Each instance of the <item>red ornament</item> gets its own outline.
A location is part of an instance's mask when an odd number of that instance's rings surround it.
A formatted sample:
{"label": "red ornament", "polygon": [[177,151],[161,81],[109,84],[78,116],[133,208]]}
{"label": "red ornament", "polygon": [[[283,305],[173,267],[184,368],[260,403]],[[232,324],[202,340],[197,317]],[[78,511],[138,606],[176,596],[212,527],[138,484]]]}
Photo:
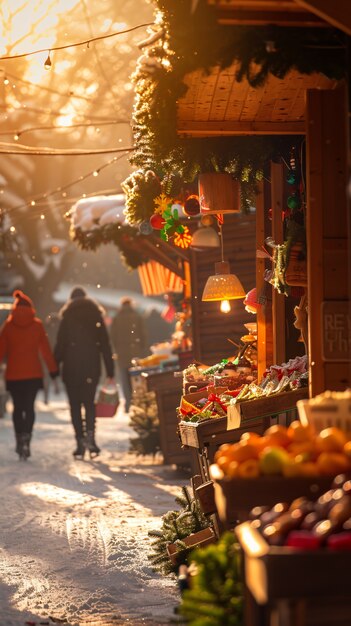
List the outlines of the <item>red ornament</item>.
{"label": "red ornament", "polygon": [[165,219],[160,214],[156,213],[150,217],[150,225],[156,230],[161,230],[163,227],[165,223]]}

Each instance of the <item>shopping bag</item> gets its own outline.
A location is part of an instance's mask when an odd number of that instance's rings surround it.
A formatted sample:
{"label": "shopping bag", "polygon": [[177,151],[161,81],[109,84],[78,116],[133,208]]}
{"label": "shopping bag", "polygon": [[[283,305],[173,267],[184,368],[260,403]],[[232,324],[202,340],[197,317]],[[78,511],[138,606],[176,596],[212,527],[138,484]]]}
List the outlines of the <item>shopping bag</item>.
{"label": "shopping bag", "polygon": [[117,385],[113,384],[108,384],[106,383],[99,388],[96,399],[95,404],[95,417],[101,417],[108,418],[113,417],[116,413],[117,409],[119,405],[119,395]]}

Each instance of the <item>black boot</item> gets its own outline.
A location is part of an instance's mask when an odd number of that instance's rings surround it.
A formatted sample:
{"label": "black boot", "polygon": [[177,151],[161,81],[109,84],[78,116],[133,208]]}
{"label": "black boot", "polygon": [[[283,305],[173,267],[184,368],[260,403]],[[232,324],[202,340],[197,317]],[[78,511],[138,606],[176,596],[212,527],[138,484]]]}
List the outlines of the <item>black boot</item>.
{"label": "black boot", "polygon": [[22,433],[15,433],[16,443],[16,445],[15,452],[20,455],[21,454],[22,446]]}
{"label": "black boot", "polygon": [[87,431],[87,447],[89,451],[91,459],[92,458],[94,458],[99,455],[101,451],[99,447],[97,445],[95,441],[95,438],[94,431]]}
{"label": "black boot", "polygon": [[74,457],[84,459],[84,457],[86,449],[86,441],[84,437],[78,437],[76,438],[77,444],[77,446],[73,454]]}
{"label": "black boot", "polygon": [[21,443],[20,458],[24,460],[27,460],[30,456],[30,446],[31,434],[29,433],[22,433],[21,438]]}

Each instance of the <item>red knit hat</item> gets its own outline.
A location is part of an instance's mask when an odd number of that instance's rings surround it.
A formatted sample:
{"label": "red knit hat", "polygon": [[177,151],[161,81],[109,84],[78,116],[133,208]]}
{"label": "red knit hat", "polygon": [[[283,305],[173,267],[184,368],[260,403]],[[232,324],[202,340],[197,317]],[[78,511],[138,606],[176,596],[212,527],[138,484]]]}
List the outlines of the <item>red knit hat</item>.
{"label": "red knit hat", "polygon": [[29,297],[24,294],[21,290],[16,290],[13,292],[13,296],[15,299],[14,307],[23,306],[27,306],[33,308],[34,308],[33,303]]}

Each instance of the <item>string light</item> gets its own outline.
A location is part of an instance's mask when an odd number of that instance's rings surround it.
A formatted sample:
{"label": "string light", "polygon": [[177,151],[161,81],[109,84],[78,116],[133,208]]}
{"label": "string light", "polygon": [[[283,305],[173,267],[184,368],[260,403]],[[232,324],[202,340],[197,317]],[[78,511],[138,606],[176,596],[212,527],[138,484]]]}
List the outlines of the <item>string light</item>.
{"label": "string light", "polygon": [[[66,197],[66,193],[65,190],[85,180],[93,175],[94,170],[82,175],[78,178],[63,186],[60,186],[53,190],[42,194],[38,195],[30,202],[23,203],[11,208],[7,209],[6,211],[8,214],[14,211],[29,207],[38,204],[42,200],[46,199],[61,192],[63,197]],[[115,163],[127,155],[127,151],[124,153],[114,157],[104,164],[98,167],[100,172],[107,167],[114,163]],[[82,193],[83,197],[87,197],[87,194],[83,194]],[[115,192],[115,190],[106,190],[108,191]],[[100,189],[99,196],[102,192]],[[91,195],[97,195],[95,194],[88,194]]]}
{"label": "string light", "polygon": [[50,70],[52,66],[52,64],[50,56],[50,50],[44,64],[44,68],[47,70]]}
{"label": "string light", "polygon": [[[152,22],[148,22],[130,28],[122,31],[118,31],[110,34],[93,37],[89,39],[75,43],[68,44],[60,46],[52,47],[51,51],[61,50],[84,45],[87,45],[88,47],[91,42],[102,40],[134,31],[141,28],[151,26],[155,24]],[[48,50],[44,48],[25,53],[18,54],[14,55],[2,56],[1,55],[0,60],[6,60],[11,59],[22,58],[45,52]],[[51,60],[50,63],[51,66]]]}
{"label": "string light", "polygon": [[[86,97],[86,96],[75,94],[71,91],[67,93],[68,92],[62,92],[52,88],[29,81],[8,72],[7,75],[16,81],[30,86],[42,91],[46,91],[63,97],[67,97],[76,99],[80,99],[90,103],[98,102],[100,100]],[[3,84],[9,84],[9,80],[5,83],[5,78]]]}
{"label": "string light", "polygon": [[[11,130],[4,131],[0,131],[0,135],[9,135],[15,132],[13,136],[14,140],[18,141],[19,137],[26,133],[44,130],[69,130],[73,128],[78,128],[82,127],[89,128],[96,126],[96,123],[76,123],[78,124],[62,125],[39,126],[33,127],[29,127],[21,130],[21,129],[15,131]],[[99,122],[99,126],[107,125],[124,124],[130,126],[130,120],[115,120],[113,121],[105,121]],[[100,132],[100,128],[95,128],[96,132]]]}

